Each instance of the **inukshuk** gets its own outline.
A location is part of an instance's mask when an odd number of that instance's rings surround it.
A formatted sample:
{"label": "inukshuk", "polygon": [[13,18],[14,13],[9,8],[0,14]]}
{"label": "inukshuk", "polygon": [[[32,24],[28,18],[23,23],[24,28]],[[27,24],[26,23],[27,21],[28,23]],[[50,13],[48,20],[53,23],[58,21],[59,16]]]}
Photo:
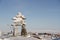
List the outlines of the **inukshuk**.
{"label": "inukshuk", "polygon": [[25,19],[27,19],[23,16],[25,15],[23,15],[19,12],[14,18],[13,16],[13,21],[14,21],[12,25],[14,26],[13,29],[13,34],[15,37],[18,33],[18,31],[16,30],[18,30],[17,26],[21,26],[21,36],[26,36],[27,34],[27,32],[25,26],[26,26]]}

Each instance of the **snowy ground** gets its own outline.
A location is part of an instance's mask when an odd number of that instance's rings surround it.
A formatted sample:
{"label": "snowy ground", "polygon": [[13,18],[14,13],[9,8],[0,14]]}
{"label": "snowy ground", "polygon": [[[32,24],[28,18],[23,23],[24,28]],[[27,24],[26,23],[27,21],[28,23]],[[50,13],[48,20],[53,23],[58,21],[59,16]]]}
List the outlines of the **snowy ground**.
{"label": "snowy ground", "polygon": [[[53,37],[53,39],[50,37],[52,36],[47,36],[46,34],[44,38],[44,35],[30,35],[26,36],[28,37],[20,36],[21,35],[14,37],[11,35],[2,35],[4,36],[0,36],[0,40],[55,40],[60,40],[60,38],[56,38],[56,39]],[[39,37],[39,38],[38,39],[38,37]],[[40,38],[42,39],[39,39]]]}
{"label": "snowy ground", "polygon": [[[42,39],[38,39],[33,37],[28,37],[18,36],[16,37],[12,37],[4,38],[0,38],[0,40],[52,40],[51,38],[47,37],[45,37],[45,38],[41,36]],[[60,38],[56,39],[53,40],[59,40],[60,40]]]}
{"label": "snowy ground", "polygon": [[10,37],[0,38],[0,40],[53,40],[49,37],[45,37],[45,39],[43,36],[39,36],[43,39],[39,39],[32,37],[28,37],[19,36],[15,37]]}

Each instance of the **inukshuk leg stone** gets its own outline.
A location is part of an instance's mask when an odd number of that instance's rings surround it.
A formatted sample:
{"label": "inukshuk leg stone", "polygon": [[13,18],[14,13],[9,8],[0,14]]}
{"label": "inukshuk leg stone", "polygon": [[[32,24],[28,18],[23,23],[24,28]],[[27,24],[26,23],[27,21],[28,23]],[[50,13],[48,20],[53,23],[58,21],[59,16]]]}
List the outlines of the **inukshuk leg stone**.
{"label": "inukshuk leg stone", "polygon": [[21,32],[21,36],[26,36],[27,34],[26,27],[25,29],[25,24],[23,24],[22,27]]}
{"label": "inukshuk leg stone", "polygon": [[17,36],[18,34],[18,29],[15,25],[15,28],[13,30],[13,36]]}

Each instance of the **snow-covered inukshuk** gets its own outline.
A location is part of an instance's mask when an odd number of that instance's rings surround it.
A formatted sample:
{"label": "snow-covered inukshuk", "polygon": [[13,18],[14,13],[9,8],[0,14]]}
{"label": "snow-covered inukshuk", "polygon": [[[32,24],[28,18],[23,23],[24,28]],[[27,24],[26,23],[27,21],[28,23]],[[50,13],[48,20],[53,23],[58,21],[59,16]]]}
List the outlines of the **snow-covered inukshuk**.
{"label": "snow-covered inukshuk", "polygon": [[14,17],[13,18],[13,25],[12,23],[13,29],[13,36],[17,36],[18,34],[18,27],[16,26],[21,26],[21,36],[26,36],[27,34],[27,32],[25,26],[26,26],[25,19],[27,19],[23,16],[25,15],[22,15],[19,11],[18,14]]}

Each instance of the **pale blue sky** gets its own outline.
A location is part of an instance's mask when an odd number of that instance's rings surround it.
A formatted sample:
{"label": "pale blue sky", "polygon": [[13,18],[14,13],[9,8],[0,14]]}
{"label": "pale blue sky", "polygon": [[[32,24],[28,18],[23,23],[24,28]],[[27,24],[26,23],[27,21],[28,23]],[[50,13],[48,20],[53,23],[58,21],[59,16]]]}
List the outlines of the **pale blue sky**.
{"label": "pale blue sky", "polygon": [[56,30],[56,31],[60,30],[60,0],[0,0],[0,30],[8,30],[9,27],[6,25],[9,24],[9,26],[12,22],[11,18],[15,16],[18,12],[22,12],[23,15],[25,15],[26,19],[27,17],[26,22],[27,23],[26,26],[28,27],[25,27],[29,29],[27,30]]}

